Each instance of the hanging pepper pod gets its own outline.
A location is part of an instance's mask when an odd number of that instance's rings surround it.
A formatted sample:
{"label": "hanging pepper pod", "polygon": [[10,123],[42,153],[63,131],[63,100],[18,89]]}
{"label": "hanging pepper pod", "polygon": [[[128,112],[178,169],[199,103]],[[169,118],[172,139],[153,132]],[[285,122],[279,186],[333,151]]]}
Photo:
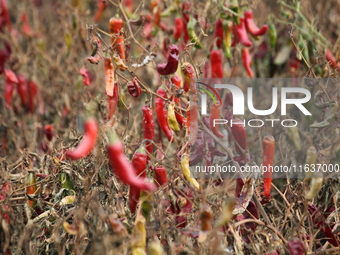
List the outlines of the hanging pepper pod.
{"label": "hanging pepper pod", "polygon": [[175,111],[174,106],[175,108],[175,104],[176,103],[172,102],[168,105],[168,112],[167,116],[168,124],[171,129],[176,132],[178,132],[180,131],[180,127],[179,126],[175,115]]}
{"label": "hanging pepper pod", "polygon": [[114,17],[110,19],[109,24],[109,32],[111,35],[111,45],[114,51],[115,50],[116,51],[121,59],[121,60],[125,61],[126,58],[125,53],[124,37],[121,33],[122,27],[123,29],[124,24],[123,20],[120,18],[116,18]]}
{"label": "hanging pepper pod", "polygon": [[222,56],[222,52],[219,50],[212,50],[210,54],[211,74],[212,78],[223,78],[224,74],[223,69]]}
{"label": "hanging pepper pod", "polygon": [[108,96],[108,119],[111,119],[116,111],[119,99],[119,96],[118,85],[116,82],[114,85],[114,89],[113,96]]}
{"label": "hanging pepper pod", "polygon": [[34,172],[33,171],[29,171],[27,177],[27,184],[26,193],[28,196],[28,203],[31,208],[34,208],[36,204],[36,200],[32,199],[32,196],[34,196],[37,189],[37,186],[35,185],[36,181],[36,176]]}
{"label": "hanging pepper pod", "polygon": [[178,40],[181,36],[183,32],[183,27],[184,25],[182,19],[180,17],[176,17],[175,20],[175,29],[173,35],[175,40]]}
{"label": "hanging pepper pod", "polygon": [[34,113],[37,105],[37,99],[36,97],[38,93],[38,88],[36,84],[33,81],[29,80],[27,86],[28,84],[29,100],[29,109],[30,113]]}
{"label": "hanging pepper pod", "polygon": [[188,155],[187,154],[183,154],[181,160],[181,167],[184,177],[197,189],[201,188],[200,187],[199,183],[195,179],[190,176],[189,160],[190,160]]}
{"label": "hanging pepper pod", "polygon": [[[195,82],[195,72],[194,68],[190,63],[186,62],[184,62],[181,67],[182,73],[183,71],[184,79],[184,86],[183,88],[185,92],[188,92],[189,90],[189,88],[194,89],[196,88],[194,84]],[[198,93],[194,90],[191,95],[194,95]]]}
{"label": "hanging pepper pod", "polygon": [[223,24],[221,20],[219,20],[221,19],[217,20],[215,27],[214,42],[216,45],[219,50],[222,46],[223,34]]}
{"label": "hanging pepper pod", "polygon": [[44,133],[48,141],[51,141],[53,139],[54,133],[53,129],[53,125],[45,125],[44,128]]}
{"label": "hanging pepper pod", "polygon": [[249,40],[247,32],[245,27],[245,23],[244,18],[240,18],[240,25],[234,24],[234,38],[232,42],[232,47],[236,45],[239,42],[245,46],[247,47],[251,47],[252,46],[252,42]]}
{"label": "hanging pepper pod", "polygon": [[[173,133],[168,123],[168,112],[166,108],[166,103],[162,98],[156,97],[155,101],[156,109],[157,120],[160,127],[163,132],[166,136],[169,141],[172,141],[173,139]],[[167,99],[167,95],[165,90],[161,87],[155,92],[160,96],[166,99]]]}
{"label": "hanging pepper pod", "polygon": [[177,71],[179,58],[179,50],[177,46],[173,44],[169,46],[169,53],[167,61],[167,63],[161,63],[157,65],[157,70],[159,74],[164,75],[169,75],[174,73]]}
{"label": "hanging pepper pod", "polygon": [[67,150],[65,154],[66,156],[67,157],[73,160],[76,160],[81,159],[89,155],[95,146],[98,134],[98,125],[96,120],[92,119],[87,119],[84,125],[85,134],[83,138],[76,148],[73,150]]}
{"label": "hanging pepper pod", "polygon": [[[154,122],[152,114],[153,114],[153,110],[152,107],[144,106],[142,108],[143,114],[143,118],[142,123],[144,139],[154,140]],[[150,155],[152,154],[153,148],[153,144],[147,141],[146,142],[146,148]],[[148,158],[149,160],[149,155]]]}
{"label": "hanging pepper pod", "polygon": [[155,167],[153,170],[154,175],[154,179],[155,181],[157,186],[160,187],[167,184],[169,182],[168,177],[166,171],[164,167]]}
{"label": "hanging pepper pod", "polygon": [[114,67],[113,67],[111,58],[105,58],[104,61],[105,79],[106,93],[107,95],[112,97],[113,95],[115,83],[114,72]]}
{"label": "hanging pepper pod", "polygon": [[216,119],[220,119],[220,114],[221,106],[222,106],[220,102],[216,102],[216,105],[215,103],[211,106],[210,113],[211,111],[210,118],[210,127],[212,132],[217,136],[221,138],[225,137],[224,136],[218,129],[218,125],[216,125],[214,120]]}
{"label": "hanging pepper pod", "polygon": [[254,77],[254,74],[251,68],[252,63],[252,59],[250,54],[249,52],[249,48],[243,48],[242,51],[242,61],[243,65],[245,68],[247,72],[249,77],[252,78]]}
{"label": "hanging pepper pod", "polygon": [[132,235],[133,235],[132,247],[131,249],[132,255],[145,255],[146,253],[145,249],[146,247],[146,239],[147,235],[146,234],[145,223],[146,221],[144,217],[141,213],[138,213],[136,218]]}
{"label": "hanging pepper pod", "polygon": [[21,74],[19,74],[18,76],[17,74],[18,82],[17,87],[17,91],[19,95],[21,100],[21,104],[24,108],[28,107],[29,101],[29,95],[28,88],[25,76]]}
{"label": "hanging pepper pod", "polygon": [[[145,172],[147,161],[147,156],[145,147],[143,143],[142,143],[138,150],[135,152],[132,158],[131,162],[135,172],[135,175],[139,177],[141,179],[145,179],[146,177],[146,170]],[[140,196],[140,189],[137,188],[133,186],[130,186],[129,193],[129,206],[131,213],[135,213]]]}
{"label": "hanging pepper pod", "polygon": [[270,23],[269,26],[269,33],[270,41],[270,45],[273,49],[276,45],[277,35],[277,32],[274,24],[272,23]]}
{"label": "hanging pepper pod", "polygon": [[291,141],[294,145],[295,149],[297,152],[301,150],[301,141],[298,128],[297,126],[293,126],[295,127],[290,127],[287,129],[288,133],[288,136]]}
{"label": "hanging pepper pod", "polygon": [[245,25],[247,30],[251,35],[256,36],[264,35],[268,29],[268,25],[264,25],[260,28],[257,27],[254,21],[253,16],[253,12],[250,10],[244,12],[245,21]]}
{"label": "hanging pepper pod", "polygon": [[[187,121],[185,117],[182,115],[182,111],[176,109],[175,112],[176,119],[179,125],[182,127],[187,125]],[[182,80],[180,76],[174,75],[171,79],[172,84],[174,84],[176,88],[176,90],[179,90],[181,88],[181,84]],[[176,95],[174,98],[175,105],[180,106],[180,102],[178,97]]]}
{"label": "hanging pepper pod", "polygon": [[136,97],[138,97],[141,93],[142,91],[139,85],[138,81],[136,77],[134,77],[133,81],[128,81],[127,84],[128,92],[129,92],[131,96]]}
{"label": "hanging pepper pod", "polygon": [[210,231],[212,229],[213,217],[213,213],[209,205],[205,204],[202,209],[200,214],[201,228],[200,226],[201,231]]}
{"label": "hanging pepper pod", "polygon": [[264,190],[263,194],[264,198],[263,197],[263,202],[267,202],[271,199],[270,190],[271,192],[272,174],[272,169],[274,161],[275,147],[275,141],[274,137],[270,135],[267,135],[263,138],[262,143],[263,152],[262,159],[262,163],[264,174]]}
{"label": "hanging pepper pod", "polygon": [[128,68],[123,61],[119,56],[118,54],[113,54],[113,56],[112,57],[114,62],[121,71],[123,71],[127,69],[128,69]]}
{"label": "hanging pepper pod", "polygon": [[329,65],[333,68],[336,68],[336,60],[333,54],[330,50],[326,50],[326,54],[325,54],[326,56],[326,60],[331,64]]}
{"label": "hanging pepper pod", "polygon": [[196,25],[197,21],[195,18],[190,16],[189,22],[187,24],[187,29],[189,37],[192,43],[194,43],[194,46],[199,49],[203,48],[202,47],[202,44],[201,44],[197,35],[194,29]]}
{"label": "hanging pepper pod", "polygon": [[5,69],[5,81],[4,92],[5,106],[8,110],[11,107],[13,95],[14,89],[16,84],[19,82],[17,77],[13,71],[9,69]]}
{"label": "hanging pepper pod", "polygon": [[95,23],[98,23],[100,20],[104,11],[106,8],[106,1],[102,0],[98,0],[98,5],[97,3],[98,7],[96,8],[98,8],[95,15],[94,20]]}
{"label": "hanging pepper pod", "polygon": [[223,23],[224,32],[223,41],[224,51],[226,59],[231,57],[231,48],[232,40],[233,26],[232,21],[228,20],[224,20]]}
{"label": "hanging pepper pod", "polygon": [[85,68],[81,68],[79,71],[79,74],[83,76],[83,81],[84,85],[89,86],[92,81],[92,76],[90,72],[86,69]]}

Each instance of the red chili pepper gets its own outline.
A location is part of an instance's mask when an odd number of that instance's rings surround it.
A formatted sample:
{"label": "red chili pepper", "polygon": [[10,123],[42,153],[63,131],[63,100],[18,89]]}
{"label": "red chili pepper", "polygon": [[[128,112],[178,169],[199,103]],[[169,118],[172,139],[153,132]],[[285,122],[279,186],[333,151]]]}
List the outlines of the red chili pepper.
{"label": "red chili pepper", "polygon": [[38,88],[36,84],[32,81],[28,81],[29,100],[29,109],[31,113],[33,113],[35,112],[36,104],[36,97],[38,93]]}
{"label": "red chili pepper", "polygon": [[214,42],[218,48],[219,50],[222,46],[223,34],[223,24],[221,20],[218,20],[216,23],[215,27]]}
{"label": "red chili pepper", "polygon": [[211,112],[210,117],[210,127],[212,132],[217,136],[221,138],[225,137],[224,136],[218,129],[218,125],[214,125],[214,120],[216,119],[220,119],[220,114],[221,106],[222,106],[220,102],[215,103],[217,104],[214,103],[211,108],[210,111]]}
{"label": "red chili pepper", "polygon": [[36,204],[36,201],[32,199],[30,199],[30,195],[34,195],[37,189],[37,186],[33,184],[37,183],[36,182],[36,176],[34,172],[33,171],[29,171],[31,172],[28,172],[27,181],[27,186],[30,186],[26,188],[26,192],[28,196],[28,203],[31,208],[34,208]]}
{"label": "red chili pepper", "polygon": [[5,82],[4,91],[5,105],[8,110],[11,107],[13,95],[15,84],[18,83],[18,79],[14,72],[13,71],[9,69],[5,69]]}
{"label": "red chili pepper", "polygon": [[234,138],[237,144],[235,144],[235,147],[236,151],[243,160],[245,157],[244,152],[247,148],[247,137],[245,128],[242,121],[240,120],[233,120],[232,126],[231,127],[231,131]]}
{"label": "red chili pepper", "polygon": [[134,97],[138,97],[141,93],[142,91],[138,83],[138,81],[136,77],[134,77],[133,81],[128,81],[127,84],[128,91],[130,94],[130,95]]}
{"label": "red chili pepper", "polygon": [[197,94],[195,83],[195,72],[194,68],[190,63],[186,62],[182,64],[181,69],[184,75],[184,88],[185,92],[189,92],[189,87],[194,91],[191,91],[193,96]]}
{"label": "red chili pepper", "polygon": [[[166,103],[162,98],[156,97],[155,101],[156,109],[157,120],[161,129],[166,136],[169,141],[171,141],[173,137],[173,132],[169,126],[168,123],[167,119],[167,115],[168,115],[166,107]],[[165,90],[161,87],[157,90],[157,94],[162,97],[167,99],[167,95]]]}
{"label": "red chili pepper", "polygon": [[182,19],[180,17],[176,17],[175,20],[175,28],[174,32],[173,36],[174,34],[174,39],[177,40],[180,38],[183,32],[183,27],[184,25]]}
{"label": "red chili pepper", "polygon": [[[187,125],[187,121],[185,117],[182,115],[182,111],[180,110],[175,109],[175,114],[177,122],[179,123],[181,127],[185,126]],[[182,78],[179,76],[176,75],[171,78],[171,82],[175,85],[177,91],[179,88],[180,90]],[[179,98],[178,97],[174,97],[174,100],[175,104],[179,106],[180,104]]]}
{"label": "red chili pepper", "polygon": [[153,15],[153,23],[154,27],[156,27],[160,25],[160,18],[161,10],[159,4],[160,3],[159,0],[152,0],[150,4],[151,4],[151,11]]}
{"label": "red chili pepper", "polygon": [[45,134],[47,139],[50,141],[53,139],[53,125],[45,125],[44,128],[44,134]]}
{"label": "red chili pepper", "polygon": [[79,72],[79,74],[83,76],[83,83],[87,86],[89,86],[92,81],[92,76],[90,72],[86,69],[85,68],[81,68]]}
{"label": "red chili pepper", "polygon": [[130,13],[133,13],[133,0],[127,0],[123,1],[125,6]]}
{"label": "red chili pepper", "polygon": [[117,104],[118,106],[119,96],[118,85],[119,84],[115,83],[114,88],[113,96],[108,96],[108,102],[109,100],[108,107],[108,119],[111,119],[115,112],[116,112]]}
{"label": "red chili pepper", "polygon": [[[152,107],[143,106],[142,108],[143,114],[143,118],[142,123],[143,129],[144,139],[154,140],[154,124],[153,115],[152,117],[153,112]],[[153,144],[149,142],[146,142],[146,147],[150,155],[151,153],[152,155],[153,148]]]}
{"label": "red chili pepper", "polygon": [[[131,161],[135,172],[135,175],[139,177],[139,179],[145,179],[146,177],[146,170],[145,172],[147,161],[147,153],[146,155],[144,144],[142,143],[140,147],[134,154]],[[132,213],[135,213],[136,209],[140,196],[140,189],[137,188],[133,186],[130,186],[129,195],[129,207]]]}
{"label": "red chili pepper", "polygon": [[303,242],[301,240],[297,239],[298,240],[289,240],[287,244],[290,255],[304,255],[305,253]]}
{"label": "red chili pepper", "polygon": [[18,82],[17,87],[17,91],[19,95],[21,100],[21,104],[23,107],[27,107],[29,103],[29,96],[28,87],[25,76],[21,74],[19,74],[18,76],[17,74]]}
{"label": "red chili pepper", "polygon": [[272,169],[269,167],[273,167],[275,150],[275,141],[274,137],[270,135],[266,135],[262,140],[263,154],[262,166],[267,169],[264,172],[264,190],[263,194],[264,198],[265,201],[269,201],[271,197],[270,193],[271,189],[272,177]]}
{"label": "red chili pepper", "polygon": [[153,169],[154,175],[154,180],[156,181],[156,185],[159,187],[160,187],[167,184],[168,182],[168,177],[166,171],[164,167],[157,167]]}
{"label": "red chili pepper", "polygon": [[74,150],[67,150],[66,153],[66,157],[71,158],[69,159],[76,160],[81,159],[89,155],[96,143],[97,138],[98,134],[98,125],[95,119],[89,119],[84,123],[85,134],[82,140]]}
{"label": "red chili pepper", "polygon": [[152,183],[146,183],[143,178],[138,178],[135,173],[135,171],[132,165],[127,159],[123,149],[123,144],[115,137],[111,137],[111,144],[108,145],[108,155],[110,164],[115,174],[119,177],[121,181],[128,185],[136,188],[140,190],[144,190],[151,191],[155,190],[155,185]]}
{"label": "red chili pepper", "polygon": [[102,16],[102,14],[106,8],[106,1],[104,0],[98,0],[98,8],[95,15],[94,20],[97,24],[98,23]]}
{"label": "red chili pepper", "polygon": [[107,95],[112,97],[114,92],[115,81],[114,74],[114,69],[111,58],[105,58],[104,61],[105,78],[105,82],[106,90]]}
{"label": "red chili pepper", "polygon": [[109,22],[109,31],[112,37],[111,39],[112,47],[113,49],[117,51],[120,57],[124,62],[126,58],[125,53],[124,37],[125,36],[121,35],[121,29],[123,28],[124,24],[122,19],[120,18],[111,18]]}
{"label": "red chili pepper", "polygon": [[176,72],[177,68],[178,68],[179,52],[178,47],[175,45],[170,45],[169,48],[170,53],[169,54],[167,61],[167,63],[162,63],[157,65],[157,70],[159,74],[164,75],[169,75]]}
{"label": "red chili pepper", "polygon": [[252,63],[252,59],[250,54],[249,52],[249,48],[243,48],[242,51],[242,61],[243,65],[245,68],[247,72],[249,77],[252,78],[254,77],[254,74],[251,68]]}
{"label": "red chili pepper", "polygon": [[330,50],[326,50],[326,60],[331,63],[331,67],[336,68],[336,60],[334,56]]}
{"label": "red chili pepper", "polygon": [[232,47],[236,45],[239,42],[245,46],[248,47],[252,46],[252,42],[249,40],[247,32],[245,27],[245,23],[244,18],[240,18],[240,25],[234,24],[234,37],[232,43]]}
{"label": "red chili pepper", "polygon": [[268,28],[268,25],[264,25],[260,28],[257,27],[254,21],[253,16],[253,12],[250,10],[244,12],[245,21],[245,25],[247,30],[251,35],[256,36],[264,35],[266,32]]}
{"label": "red chili pepper", "polygon": [[224,74],[223,69],[222,56],[222,52],[219,50],[212,50],[210,54],[210,58],[211,72],[212,78],[223,78]]}
{"label": "red chili pepper", "polygon": [[6,24],[9,32],[10,30],[11,32],[11,23],[10,16],[8,10],[7,4],[7,0],[1,0],[0,3],[1,8],[0,19],[0,31],[2,31],[2,29]]}

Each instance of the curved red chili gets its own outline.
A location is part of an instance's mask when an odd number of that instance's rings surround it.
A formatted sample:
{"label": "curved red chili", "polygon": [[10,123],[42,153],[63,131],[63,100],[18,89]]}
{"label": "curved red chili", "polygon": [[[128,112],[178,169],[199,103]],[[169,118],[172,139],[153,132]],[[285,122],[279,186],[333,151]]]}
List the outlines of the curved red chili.
{"label": "curved red chili", "polygon": [[212,52],[211,50],[210,56],[211,72],[212,78],[223,78],[224,74],[223,69],[222,56],[222,52],[219,50],[213,50]]}
{"label": "curved red chili", "polygon": [[125,52],[124,37],[120,32],[124,25],[124,23],[122,19],[120,18],[111,18],[109,22],[109,32],[111,35],[111,42],[113,50],[116,50],[120,57],[123,61],[126,59]]}
{"label": "curved red chili", "polygon": [[240,25],[234,24],[234,36],[231,47],[232,46],[234,46],[239,42],[245,46],[248,47],[252,46],[252,42],[249,40],[247,32],[245,26],[245,22],[244,18],[240,18]]}
{"label": "curved red chili", "polygon": [[272,171],[269,167],[273,167],[275,148],[275,141],[274,137],[270,135],[266,135],[263,139],[262,141],[263,153],[262,165],[264,168],[264,193],[263,191],[264,200],[268,201],[271,197],[270,193],[271,189],[272,177]]}
{"label": "curved red chili", "polygon": [[[143,143],[140,147],[134,154],[131,161],[135,172],[136,176],[139,176],[140,179],[145,179],[146,177],[146,170],[145,172],[147,161],[147,154],[146,154],[144,145]],[[140,189],[137,188],[133,186],[130,186],[129,195],[129,208],[133,214],[136,210],[137,205],[140,197]]]}
{"label": "curved red chili", "polygon": [[[166,136],[169,141],[171,141],[173,137],[173,133],[171,129],[168,124],[167,117],[168,113],[167,115],[166,103],[162,98],[156,97],[155,101],[156,109],[157,120],[161,129]],[[157,91],[157,95],[158,95],[164,98],[168,98],[167,97],[166,91],[162,88],[160,87]]]}
{"label": "curved red chili", "polygon": [[169,75],[176,72],[176,71],[178,67],[179,54],[179,50],[177,46],[175,45],[170,45],[169,48],[169,53],[167,61],[167,63],[161,63],[157,65],[157,70],[159,74],[164,75]]}
{"label": "curved red chili", "polygon": [[138,83],[138,81],[136,77],[134,77],[133,81],[128,81],[127,84],[128,92],[129,92],[131,96],[136,97],[138,97],[141,93],[142,92],[141,88]]}
{"label": "curved red chili", "polygon": [[101,0],[98,0],[98,8],[95,15],[94,20],[96,23],[100,21],[99,20],[101,19],[103,13],[106,8],[106,4],[105,1]]}
{"label": "curved red chili", "polygon": [[252,63],[252,59],[248,48],[243,48],[242,51],[242,61],[243,65],[245,68],[247,72],[249,77],[252,78],[254,77],[254,74],[251,68]]}
{"label": "curved red chili", "polygon": [[174,39],[177,40],[181,37],[183,30],[183,25],[184,27],[182,19],[180,17],[176,17],[175,20],[175,28],[174,32],[173,36],[174,34]]}
{"label": "curved red chili", "polygon": [[244,12],[245,21],[245,25],[247,30],[251,35],[256,36],[264,35],[268,29],[268,25],[264,25],[260,28],[257,27],[254,21],[253,16],[253,12],[250,10]]}
{"label": "curved red chili", "polygon": [[117,138],[113,138],[115,139],[109,144],[107,148],[109,160],[111,166],[116,175],[120,178],[121,181],[128,185],[136,188],[140,190],[144,190],[151,191],[155,190],[155,185],[152,183],[146,183],[143,178],[138,178],[132,165],[127,159],[126,154],[125,156],[124,151],[123,144]]}
{"label": "curved red chili", "polygon": [[[144,139],[154,140],[154,124],[153,115],[152,117],[153,112],[152,107],[143,106],[142,108],[143,114],[143,118],[142,123],[143,129]],[[150,155],[151,153],[152,155],[153,148],[153,144],[147,141],[146,144],[146,148]]]}
{"label": "curved red chili", "polygon": [[215,103],[211,106],[210,113],[211,111],[210,118],[210,127],[212,132],[217,136],[221,138],[225,137],[224,136],[218,129],[218,125],[214,125],[214,120],[216,119],[220,119],[220,115],[221,105],[222,107],[221,103],[217,102],[215,105]]}
{"label": "curved red chili", "polygon": [[89,119],[84,123],[85,134],[82,140],[74,150],[67,150],[66,153],[66,157],[71,158],[69,159],[75,160],[83,158],[89,155],[92,150],[94,147],[97,139],[98,133],[98,125],[95,119]]}

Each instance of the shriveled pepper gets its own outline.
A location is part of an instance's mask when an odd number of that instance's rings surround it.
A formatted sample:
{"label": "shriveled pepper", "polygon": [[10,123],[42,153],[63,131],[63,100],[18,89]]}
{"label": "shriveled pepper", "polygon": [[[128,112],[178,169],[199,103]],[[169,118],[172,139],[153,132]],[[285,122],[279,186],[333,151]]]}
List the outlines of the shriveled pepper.
{"label": "shriveled pepper", "polygon": [[87,156],[88,156],[95,146],[98,134],[98,125],[96,120],[92,119],[87,119],[84,125],[85,133],[85,134],[83,138],[76,148],[74,150],[70,150],[70,149],[66,151],[66,157],[71,158],[69,159],[76,160],[81,159]]}
{"label": "shriveled pepper", "polygon": [[264,198],[262,198],[266,201],[269,201],[271,197],[270,193],[271,189],[272,177],[272,171],[271,167],[273,167],[275,150],[275,141],[274,137],[270,135],[266,135],[263,139],[262,141],[263,153],[262,158],[263,156],[262,162],[262,166],[267,169],[264,169],[264,190],[263,194]]}
{"label": "shriveled pepper", "polygon": [[36,181],[36,176],[34,172],[33,171],[29,171],[27,177],[27,184],[26,193],[28,196],[28,203],[31,208],[34,208],[36,204],[36,201],[30,197],[34,195],[37,189],[37,186],[35,185]]}
{"label": "shriveled pepper", "polygon": [[92,81],[92,76],[90,72],[86,69],[85,68],[81,68],[79,71],[79,74],[83,76],[83,81],[84,85],[89,86]]}
{"label": "shriveled pepper", "polygon": [[210,54],[211,74],[212,78],[223,78],[224,74],[223,69],[222,56],[222,52],[219,50],[212,50]]}
{"label": "shriveled pepper", "polygon": [[253,12],[250,10],[244,12],[245,21],[245,25],[247,30],[251,35],[256,36],[264,35],[268,29],[268,25],[264,25],[260,28],[257,27],[254,21],[253,16]]}
{"label": "shriveled pepper", "polygon": [[5,81],[4,92],[5,106],[8,110],[11,107],[13,95],[15,84],[19,82],[17,77],[13,71],[9,69],[5,69]]}
{"label": "shriveled pepper", "polygon": [[188,155],[187,154],[183,154],[181,160],[181,168],[184,176],[195,188],[199,189],[200,187],[199,183],[196,180],[190,176],[189,160],[190,160]]}
{"label": "shriveled pepper", "polygon": [[151,191],[155,190],[155,185],[152,183],[146,183],[143,178],[139,178],[135,173],[135,171],[131,163],[127,159],[126,155],[124,153],[123,142],[119,141],[115,134],[110,137],[110,143],[107,148],[109,160],[111,167],[115,173],[120,179],[124,183],[140,190],[144,190]]}
{"label": "shriveled pepper", "polygon": [[121,33],[122,27],[123,29],[124,24],[123,20],[120,18],[116,18],[114,17],[110,19],[109,24],[109,32],[111,35],[111,42],[113,50],[117,51],[118,54],[123,61],[125,61],[126,58],[125,53],[124,36]]}
{"label": "shriveled pepper", "polygon": [[136,77],[134,77],[133,81],[128,81],[127,84],[128,92],[129,92],[131,96],[136,97],[138,97],[141,93],[142,91],[140,86],[139,85],[138,81]]}
{"label": "shriveled pepper", "polygon": [[111,58],[105,58],[104,61],[105,79],[106,93],[107,95],[112,97],[114,92],[115,81],[114,74],[114,67],[113,67]]}
{"label": "shriveled pepper", "polygon": [[[143,114],[143,118],[142,123],[144,139],[154,140],[154,122],[152,114],[153,112],[152,107],[144,106],[142,108]],[[146,148],[150,155],[151,153],[152,155],[153,148],[153,144],[147,141],[146,144]]]}
{"label": "shriveled pepper", "polygon": [[128,69],[128,68],[118,54],[113,54],[113,56],[112,57],[114,62],[121,71],[123,71],[127,69]]}
{"label": "shriveled pepper", "polygon": [[175,40],[178,40],[181,36],[183,32],[183,25],[184,27],[182,19],[180,17],[176,17],[175,20],[175,28],[174,33],[173,35]]}
{"label": "shriveled pepper", "polygon": [[164,75],[169,75],[175,73],[178,67],[179,54],[179,50],[177,46],[173,44],[169,46],[169,53],[167,61],[167,63],[161,63],[157,65],[157,70],[159,74]]}
{"label": "shriveled pepper", "polygon": [[175,104],[176,103],[172,102],[168,105],[168,113],[167,115],[168,119],[168,124],[171,129],[176,132],[179,132],[180,130],[180,128],[175,115],[175,110],[174,108]]}
{"label": "shriveled pepper", "polygon": [[252,61],[251,54],[250,56],[249,49],[247,48],[243,48],[242,51],[242,61],[243,65],[245,68],[247,72],[249,77],[252,78],[254,77],[254,74],[252,68],[251,70]]}
{"label": "shriveled pepper", "polygon": [[[161,129],[166,136],[169,141],[171,141],[173,138],[173,133],[171,129],[168,124],[167,118],[168,113],[166,107],[166,103],[162,98],[156,97],[155,101],[156,109],[157,120]],[[157,90],[157,94],[162,97],[167,99],[167,95],[165,90],[161,87]]]}
{"label": "shriveled pepper", "polygon": [[218,125],[215,125],[214,122],[215,119],[220,119],[220,114],[221,106],[222,106],[220,102],[218,100],[217,103],[212,105],[210,111],[211,112],[210,117],[210,127],[212,132],[217,136],[221,138],[225,137],[224,136],[218,129]]}
{"label": "shriveled pepper", "polygon": [[[145,145],[142,143],[138,150],[135,152],[132,158],[131,162],[135,172],[136,177],[137,176],[141,179],[145,179],[146,175],[146,170],[145,172],[147,161],[147,156],[146,152]],[[131,212],[134,213],[136,210],[137,206],[140,196],[140,189],[137,188],[133,186],[130,186],[129,195],[129,207]]]}
{"label": "shriveled pepper", "polygon": [[232,42],[232,47],[236,45],[239,42],[245,46],[248,47],[252,46],[252,42],[249,40],[247,32],[245,27],[245,23],[244,18],[240,18],[240,24],[234,24],[234,38]]}

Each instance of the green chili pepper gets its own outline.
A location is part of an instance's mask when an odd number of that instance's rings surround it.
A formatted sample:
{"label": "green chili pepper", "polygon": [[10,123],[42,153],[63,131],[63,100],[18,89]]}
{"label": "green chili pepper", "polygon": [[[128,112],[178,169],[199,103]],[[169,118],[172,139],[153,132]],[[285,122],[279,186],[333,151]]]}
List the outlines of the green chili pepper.
{"label": "green chili pepper", "polygon": [[223,39],[223,43],[225,56],[226,58],[230,58],[231,54],[231,48],[232,38],[233,28],[232,21],[228,20],[224,20],[223,23],[224,32]]}
{"label": "green chili pepper", "polygon": [[74,195],[74,191],[73,184],[70,179],[68,174],[66,173],[61,173],[60,175],[60,179],[62,188],[66,189],[66,191],[67,189],[70,195]]}
{"label": "green chili pepper", "polygon": [[203,48],[202,47],[202,44],[201,44],[197,35],[194,29],[195,25],[196,27],[197,20],[194,18],[192,17],[191,16],[187,25],[188,34],[190,39],[192,43],[195,43],[195,47],[199,49]]}
{"label": "green chili pepper", "polygon": [[277,38],[277,32],[274,24],[272,23],[270,24],[269,25],[269,31],[270,41],[270,45],[273,49],[275,47]]}

